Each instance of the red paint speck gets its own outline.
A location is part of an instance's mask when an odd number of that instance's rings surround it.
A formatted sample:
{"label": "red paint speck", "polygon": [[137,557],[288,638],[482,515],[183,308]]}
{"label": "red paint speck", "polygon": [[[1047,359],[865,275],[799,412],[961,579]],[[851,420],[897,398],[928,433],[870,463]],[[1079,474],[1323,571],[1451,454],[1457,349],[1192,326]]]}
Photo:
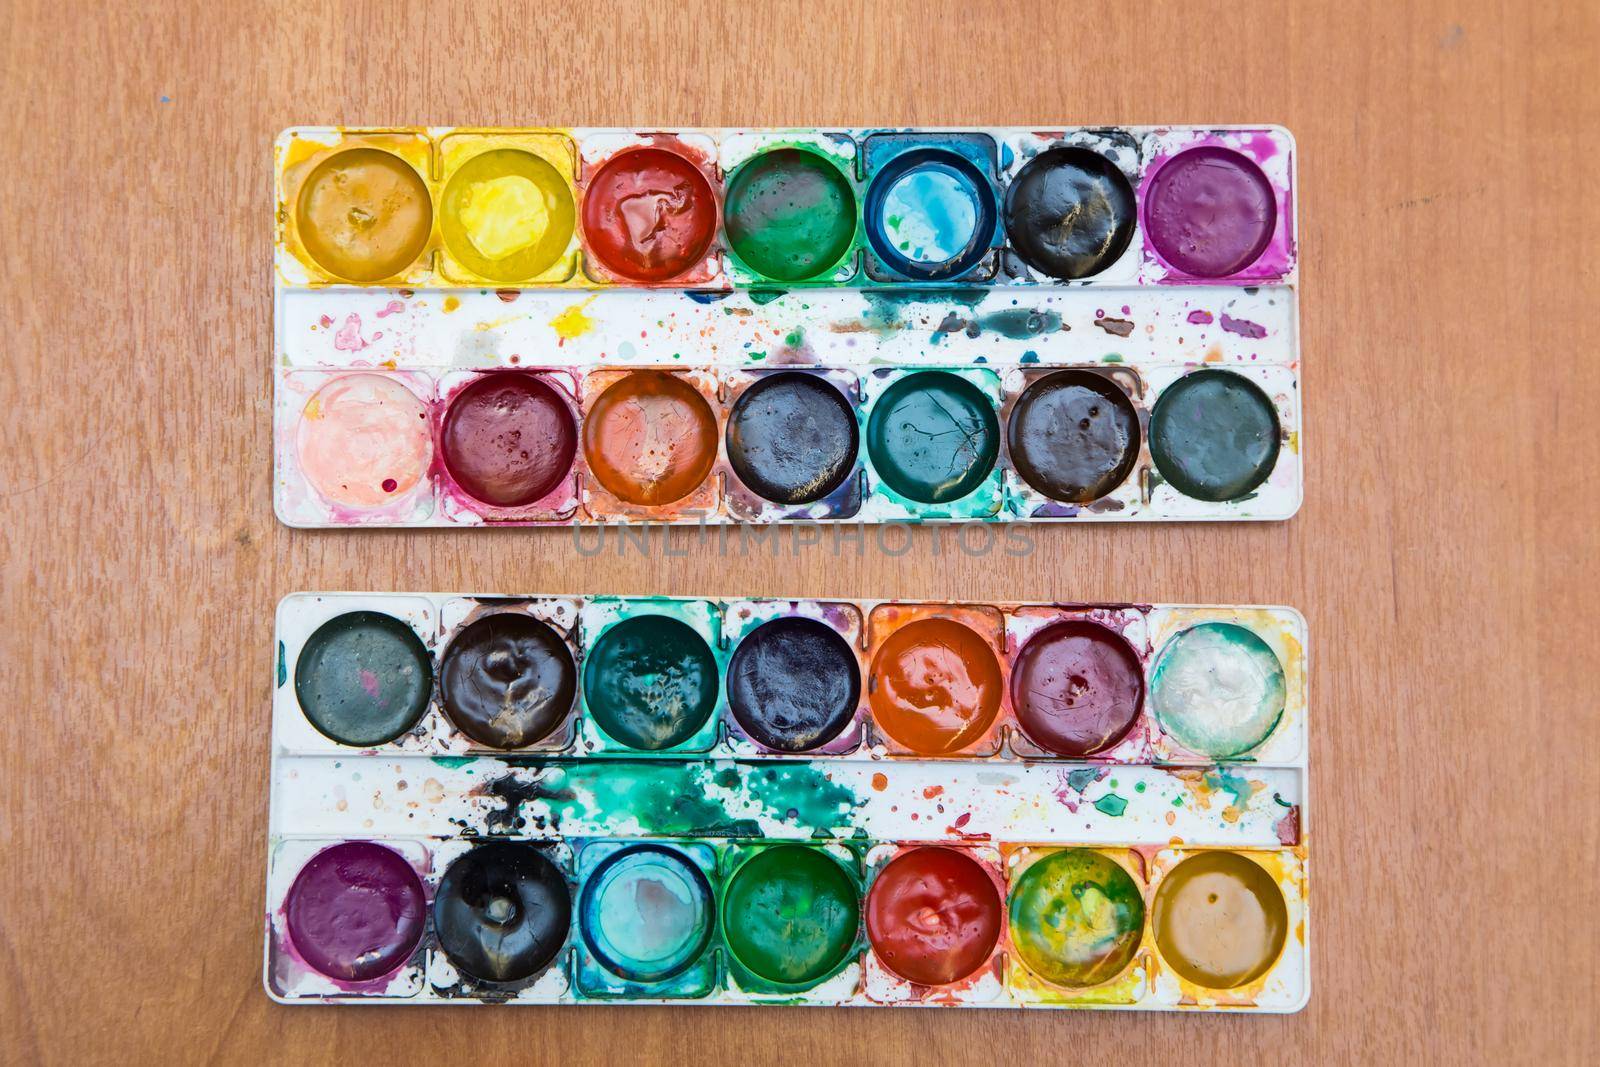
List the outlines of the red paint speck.
{"label": "red paint speck", "polygon": [[385,492],[392,493],[397,489],[397,481],[392,478],[384,480],[381,484],[382,488]]}
{"label": "red paint speck", "polygon": [[932,799],[942,794],[944,788],[938,784],[926,787],[923,791],[923,796],[927,799]]}
{"label": "red paint speck", "polygon": [[873,775],[871,782],[873,789],[880,792],[886,790],[888,783],[888,779],[886,775],[880,772]]}

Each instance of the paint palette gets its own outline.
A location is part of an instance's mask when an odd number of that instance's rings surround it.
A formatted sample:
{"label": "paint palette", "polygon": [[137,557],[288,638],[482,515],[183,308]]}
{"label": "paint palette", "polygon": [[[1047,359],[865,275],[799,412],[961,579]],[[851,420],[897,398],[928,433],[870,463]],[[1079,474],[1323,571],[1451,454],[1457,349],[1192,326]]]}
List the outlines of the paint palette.
{"label": "paint palette", "polygon": [[287,129],[276,142],[275,504],[290,526],[422,526],[661,522],[1285,519],[1301,501],[1299,356],[1293,139],[1279,127],[946,130]]}
{"label": "paint palette", "polygon": [[264,984],[280,1002],[472,1003],[643,1002],[1095,1007],[1293,1012],[1309,997],[1305,621],[1286,608],[306,593],[278,605]]}

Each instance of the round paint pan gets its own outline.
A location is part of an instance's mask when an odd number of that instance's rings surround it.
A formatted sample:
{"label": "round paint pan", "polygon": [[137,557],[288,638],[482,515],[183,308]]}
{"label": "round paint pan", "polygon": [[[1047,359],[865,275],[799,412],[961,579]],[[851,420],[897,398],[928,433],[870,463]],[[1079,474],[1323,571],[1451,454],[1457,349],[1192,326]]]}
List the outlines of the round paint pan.
{"label": "round paint pan", "polygon": [[425,404],[405,385],[395,378],[375,373],[355,373],[336,376],[318,388],[304,406],[296,431],[296,452],[301,473],[319,496],[336,507],[365,511],[382,508],[404,499],[426,479],[434,451]]}
{"label": "round paint pan", "polygon": [[719,692],[718,668],[709,645],[694,629],[679,620],[661,615],[637,615],[615,623],[603,632],[586,655],[584,666],[584,694],[589,715],[606,735],[625,746],[642,751],[659,751],[674,748],[690,740],[713,715]]}
{"label": "round paint pan", "polygon": [[828,277],[838,270],[853,251],[857,229],[857,202],[851,182],[839,166],[819,152],[803,147],[779,147],[760,152],[740,165],[728,180],[724,205],[724,228],[730,253],[749,271],[776,282],[795,282]]}
{"label": "round paint pan", "polygon": [[923,755],[949,755],[970,747],[986,735],[998,715],[1002,693],[1001,667],[993,646],[971,627],[948,618],[928,617],[908,622],[894,631],[875,652],[869,678],[869,703],[876,725],[896,744]]}
{"label": "round paint pan", "polygon": [[580,933],[588,950],[602,966],[624,980],[645,983],[662,982],[684,972],[702,958],[714,934],[716,908],[710,883],[699,867],[677,849],[650,844],[627,847],[606,858],[587,879],[581,891],[578,912]]}
{"label": "round paint pan", "polygon": [[448,253],[472,272],[492,281],[512,283],[533,279],[553,267],[565,253],[575,232],[576,216],[572,190],[567,180],[553,164],[534,153],[519,149],[495,149],[473,156],[449,177],[441,199],[440,228]]}
{"label": "round paint pan", "polygon": [[1243,854],[1219,851],[1193,854],[1166,873],[1158,886],[1152,904],[1152,930],[1163,961],[1189,982],[1211,989],[1232,989],[1255,982],[1268,972],[1281,956],[1287,938],[1288,914],[1282,890],[1267,870]]}
{"label": "round paint pan", "polygon": [[608,158],[585,184],[581,214],[586,247],[604,269],[621,278],[644,283],[662,283],[682,274],[703,261],[715,238],[718,216],[717,196],[704,173],[686,157],[660,146],[627,149]]}
{"label": "round paint pan", "polygon": [[780,845],[760,849],[733,870],[724,888],[721,918],[724,941],[738,963],[757,978],[790,988],[813,986],[835,971],[850,956],[860,924],[860,899],[856,884],[841,864],[820,849],[800,845]]}
{"label": "round paint pan", "polygon": [[482,616],[455,634],[440,661],[439,682],[441,704],[449,721],[476,743],[498,749],[515,749],[539,743],[555,732],[571,713],[577,694],[577,667],[568,645],[550,625],[521,612],[500,612]]}
{"label": "round paint pan", "polygon": [[1270,475],[1278,459],[1281,431],[1273,402],[1258,386],[1239,374],[1226,370],[1206,369],[1191,372],[1167,387],[1157,399],[1150,420],[1150,454],[1159,474],[1181,494],[1211,503],[1239,500],[1253,493]]}
{"label": "round paint pan", "polygon": [[294,693],[311,726],[337,743],[355,747],[372,747],[390,742],[414,727],[426,709],[432,691],[433,673],[429,653],[415,631],[403,621],[380,612],[364,610],[342,614],[321,625],[304,643],[296,661]]}
{"label": "round paint pan", "polygon": [[423,935],[426,912],[424,886],[412,865],[393,850],[373,842],[357,841],[336,844],[317,853],[297,874],[284,902],[285,927],[291,944],[307,964],[327,977],[350,982],[371,982],[395,971],[411,959]]}
{"label": "round paint pan", "polygon": [[1126,482],[1137,460],[1141,438],[1138,414],[1125,391],[1109,378],[1091,371],[1063,370],[1039,378],[1025,388],[1008,414],[1007,445],[1012,464],[1020,477],[1032,488],[1054,501],[1086,504],[1109,495]]}
{"label": "round paint pan", "polygon": [[655,371],[630,372],[611,384],[591,404],[582,427],[583,452],[590,473],[606,491],[625,503],[640,506],[663,506],[685,498],[703,484],[711,474],[719,450],[717,418],[706,398],[681,376]]}
{"label": "round paint pan", "polygon": [[1013,883],[1009,904],[1010,941],[1022,961],[1039,977],[1052,984],[1071,989],[1088,988],[1114,980],[1131,966],[1141,942],[1146,909],[1138,886],[1127,870],[1109,857],[1093,850],[1069,848],[1053,852],[1027,867]]}
{"label": "round paint pan", "polygon": [[920,847],[898,854],[874,879],[865,904],[865,920],[869,941],[879,961],[890,971],[910,983],[928,986],[950,985],[970,977],[990,959],[1002,929],[1004,909],[999,892],[985,867],[967,853],[943,847]]}
{"label": "round paint pan", "polygon": [[859,432],[855,411],[843,394],[823,377],[798,370],[765,375],[741,394],[730,412],[725,435],[728,460],[740,482],[765,500],[788,506],[799,506],[824,499],[840,487],[853,472],[859,451]]}
{"label": "round paint pan", "polygon": [[1222,278],[1241,273],[1257,261],[1270,242],[1278,220],[1275,190],[1258,165],[1242,153],[1217,145],[1203,145],[1180,152],[1165,161],[1146,179],[1143,191],[1143,218],[1147,238],[1159,258],[1178,271],[1199,278]]}
{"label": "round paint pan", "polygon": [[846,639],[824,622],[801,616],[786,616],[770,620],[745,635],[734,650],[727,672],[728,706],[741,729],[756,743],[776,752],[807,752],[821,748],[839,736],[853,720],[860,700],[861,678],[855,654]]}
{"label": "round paint pan", "polygon": [[441,423],[439,444],[441,461],[452,481],[472,499],[494,508],[521,508],[534,503],[553,492],[571,473],[577,448],[577,422],[570,405],[557,389],[539,376],[519,371],[499,371],[483,375],[453,394]]}
{"label": "round paint pan", "polygon": [[873,176],[864,201],[864,226],[869,245],[881,261],[893,271],[917,280],[956,279],[978,265],[990,249],[997,226],[996,194],[989,178],[970,160],[959,153],[939,148],[920,148],[897,154]]}
{"label": "round paint pan", "polygon": [[439,884],[433,904],[434,929],[441,949],[460,973],[481,981],[500,984],[524,982],[547,969],[565,944],[571,920],[571,893],[563,874],[542,850],[521,842],[493,842],[474,847],[449,864]]}
{"label": "round paint pan", "polygon": [[1212,759],[1238,758],[1260,746],[1273,732],[1285,711],[1287,690],[1283,666],[1273,649],[1254,631],[1233,623],[1214,622],[1195,625],[1173,636],[1161,650],[1151,674],[1151,705],[1161,729],[1190,751]]}
{"label": "round paint pan", "polygon": [[1054,755],[1082,760],[1115,747],[1132,730],[1142,707],[1146,690],[1138,656],[1124,637],[1107,627],[1087,620],[1068,619],[1051,623],[1030,637],[1018,653],[1010,674],[1011,703],[1020,728],[1031,742]]}
{"label": "round paint pan", "polygon": [[896,379],[873,403],[866,431],[867,448],[875,473],[891,490],[912,501],[926,505],[954,502],[976,491],[993,471],[999,452],[999,423],[993,404],[977,385],[949,371],[918,371]]}
{"label": "round paint pan", "polygon": [[1073,280],[1099,275],[1118,261],[1132,240],[1138,208],[1129,178],[1108,158],[1083,146],[1060,146],[1041,153],[1026,163],[1006,190],[1005,227],[1012,249],[1032,269],[1050,278]]}
{"label": "round paint pan", "polygon": [[321,161],[305,178],[296,197],[295,222],[301,243],[314,262],[333,277],[350,282],[369,284],[402,274],[421,256],[432,234],[433,206],[427,185],[412,165],[396,154],[369,146],[339,150]]}

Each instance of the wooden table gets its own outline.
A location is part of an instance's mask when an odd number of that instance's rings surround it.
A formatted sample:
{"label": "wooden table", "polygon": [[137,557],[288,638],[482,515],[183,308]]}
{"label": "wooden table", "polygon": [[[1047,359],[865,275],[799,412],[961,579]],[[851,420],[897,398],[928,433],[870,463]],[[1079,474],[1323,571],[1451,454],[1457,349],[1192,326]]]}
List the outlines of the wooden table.
{"label": "wooden table", "polygon": [[[4,440],[0,455],[4,710],[0,727],[0,1060],[460,1062],[1035,1062],[1280,1062],[1355,1058],[1593,1062],[1598,1023],[1600,719],[1596,709],[1600,416],[1600,196],[1595,195],[1600,7],[1590,4],[828,3],[478,5],[108,5],[10,0],[2,6]],[[1305,1013],[1285,1018],[1006,1012],[279,1008],[260,989],[271,608],[295,588],[449,589],[1290,602],[1305,610],[1313,629],[1314,997]],[[1286,525],[1057,527],[1033,530],[1031,555],[968,555],[933,530],[918,531],[908,553],[811,545],[725,558],[692,537],[581,559],[566,532],[309,534],[280,527],[270,508],[270,138],[287,123],[649,124],[1017,123],[1279,121],[1299,138],[1308,498]]]}

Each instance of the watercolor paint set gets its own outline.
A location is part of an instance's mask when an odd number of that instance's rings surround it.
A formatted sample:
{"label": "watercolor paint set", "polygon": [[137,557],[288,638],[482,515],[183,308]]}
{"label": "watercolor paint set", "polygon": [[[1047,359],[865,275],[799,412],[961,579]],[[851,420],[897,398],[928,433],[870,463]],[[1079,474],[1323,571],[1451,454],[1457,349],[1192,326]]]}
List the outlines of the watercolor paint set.
{"label": "watercolor paint set", "polygon": [[305,593],[286,596],[277,609],[264,986],[282,1003],[671,1003],[1108,1008],[1282,1012],[1299,1010],[1309,995],[1306,624],[1297,612],[1279,607],[871,602],[838,600]]}
{"label": "watercolor paint set", "polygon": [[275,142],[275,507],[284,523],[308,527],[522,525],[608,522],[1270,520],[1292,516],[1302,498],[1294,144],[1280,127],[891,130],[287,129]]}

